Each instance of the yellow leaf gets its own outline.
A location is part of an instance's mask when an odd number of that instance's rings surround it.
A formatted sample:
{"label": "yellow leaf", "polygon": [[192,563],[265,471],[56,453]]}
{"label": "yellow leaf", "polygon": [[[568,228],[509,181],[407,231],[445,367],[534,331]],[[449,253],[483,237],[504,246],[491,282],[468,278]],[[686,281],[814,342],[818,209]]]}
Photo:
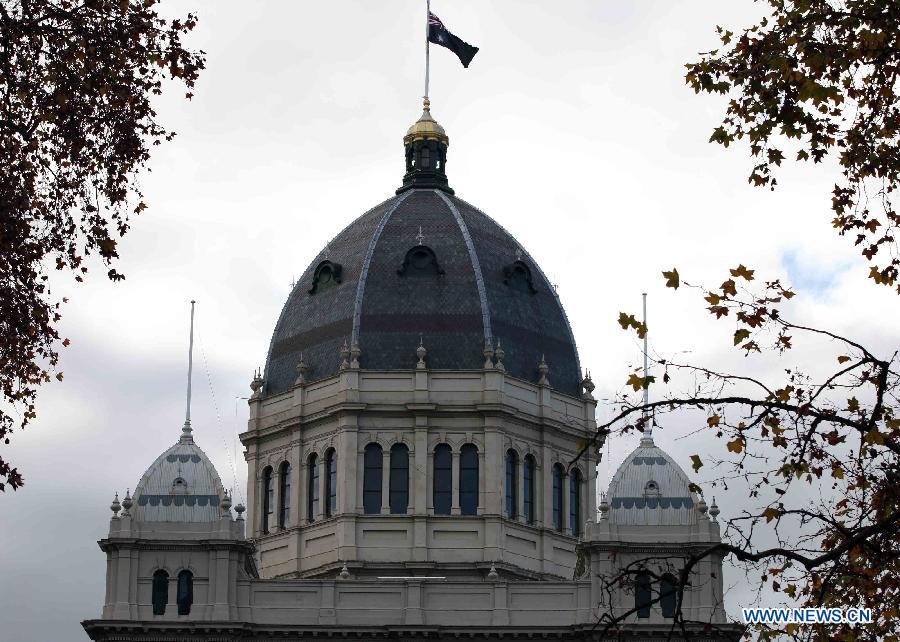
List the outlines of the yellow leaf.
{"label": "yellow leaf", "polygon": [[710,416],[707,420],[707,422],[709,427],[714,427],[719,425],[720,421],[720,418],[718,414]]}
{"label": "yellow leaf", "polygon": [[730,272],[733,277],[740,277],[745,279],[749,281],[753,279],[754,270],[750,270],[741,264],[735,269],[731,269]]}
{"label": "yellow leaf", "polygon": [[691,455],[690,458],[692,462],[692,467],[695,473],[698,472],[700,468],[704,465],[698,455]]}

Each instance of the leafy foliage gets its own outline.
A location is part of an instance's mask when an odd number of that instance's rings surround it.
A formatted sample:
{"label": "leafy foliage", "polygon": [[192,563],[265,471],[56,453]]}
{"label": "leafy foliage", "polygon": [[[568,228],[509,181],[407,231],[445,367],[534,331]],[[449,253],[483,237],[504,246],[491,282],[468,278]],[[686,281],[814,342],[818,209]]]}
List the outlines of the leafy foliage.
{"label": "leafy foliage", "polygon": [[842,235],[849,235],[870,263],[870,277],[878,283],[897,287],[900,262],[894,237],[900,218],[891,201],[900,179],[900,106],[897,99],[900,68],[900,0],[767,0],[773,15],[737,33],[718,27],[722,47],[702,55],[699,61],[687,65],[686,81],[696,91],[730,96],[722,124],[714,130],[710,140],[727,147],[737,140],[748,139],[755,164],[749,176],[750,184],[774,188],[777,182],[773,172],[787,157],[785,143],[796,144],[795,159],[819,163],[831,154],[837,158],[842,176],[832,189],[832,226]]}
{"label": "leafy foliage", "polygon": [[[0,438],[6,444],[15,427],[25,428],[36,416],[37,387],[63,374],[56,371],[60,347],[69,344],[57,331],[62,302],[49,288],[49,271],[70,272],[80,282],[88,271],[87,258],[97,256],[108,268],[108,277],[116,282],[124,278],[112,265],[118,256],[116,240],[128,231],[131,217],[145,209],[135,177],[150,159],[150,147],[175,136],[157,122],[151,99],[162,93],[164,78],[179,78],[190,91],[204,65],[204,54],[184,49],[181,39],[196,26],[195,15],[169,21],[158,16],[156,0],[0,0],[0,393]],[[0,491],[23,484],[21,473],[0,457]]]}

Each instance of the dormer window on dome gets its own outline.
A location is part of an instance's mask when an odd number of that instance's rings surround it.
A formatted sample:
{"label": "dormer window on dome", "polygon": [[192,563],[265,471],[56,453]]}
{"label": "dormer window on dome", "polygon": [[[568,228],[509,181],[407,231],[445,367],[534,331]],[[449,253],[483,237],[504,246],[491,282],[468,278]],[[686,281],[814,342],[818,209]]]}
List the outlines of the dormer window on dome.
{"label": "dormer window on dome", "polygon": [[660,494],[660,489],[658,483],[652,480],[646,483],[644,490],[644,496],[647,497],[652,496],[657,498]]}
{"label": "dormer window on dome", "polygon": [[527,264],[519,258],[503,268],[504,283],[513,289],[531,294],[538,293],[534,285],[531,271]]}
{"label": "dormer window on dome", "polygon": [[342,279],[342,265],[328,260],[324,260],[316,267],[311,288],[309,290],[309,294],[313,294],[333,288],[340,284]]}
{"label": "dormer window on dome", "polygon": [[179,476],[173,481],[171,490],[173,494],[186,494],[189,492],[187,483],[184,478]]}
{"label": "dormer window on dome", "polygon": [[435,252],[429,247],[424,245],[417,245],[408,251],[401,266],[397,271],[398,275],[403,276],[421,276],[442,275],[445,273],[438,263]]}

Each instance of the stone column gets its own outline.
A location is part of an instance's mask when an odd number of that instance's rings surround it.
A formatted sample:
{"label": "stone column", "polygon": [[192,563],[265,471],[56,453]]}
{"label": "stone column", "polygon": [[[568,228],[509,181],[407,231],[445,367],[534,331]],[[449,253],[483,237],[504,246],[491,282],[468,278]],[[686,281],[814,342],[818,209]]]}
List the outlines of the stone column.
{"label": "stone column", "polygon": [[390,467],[390,448],[383,448],[382,481],[381,514],[390,514],[389,493]]}
{"label": "stone column", "polygon": [[428,424],[426,416],[416,416],[415,445],[413,456],[410,462],[411,473],[410,482],[410,492],[411,512],[418,515],[426,515],[429,511],[431,501],[429,500],[431,486],[430,477],[428,473],[430,456],[428,449]]}
{"label": "stone column", "polygon": [[451,487],[452,491],[452,496],[451,515],[460,515],[459,487],[460,473],[460,454],[458,450],[452,450],[452,467],[451,471],[452,481]]}

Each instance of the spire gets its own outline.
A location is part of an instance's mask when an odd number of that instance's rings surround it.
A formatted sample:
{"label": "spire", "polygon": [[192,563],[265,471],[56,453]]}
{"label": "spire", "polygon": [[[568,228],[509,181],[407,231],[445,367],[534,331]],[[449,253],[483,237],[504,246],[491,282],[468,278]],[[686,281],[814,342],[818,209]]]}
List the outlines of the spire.
{"label": "spire", "polygon": [[188,366],[187,391],[186,400],[186,413],[185,420],[180,441],[185,442],[192,442],[192,431],[190,415],[191,409],[191,391],[192,369],[193,336],[194,320],[194,315],[195,301],[191,299],[190,336],[189,343]]}
{"label": "spire", "polygon": [[430,114],[430,99],[426,96],[423,100],[423,114],[408,130],[403,140],[405,149],[406,169],[402,185],[396,192],[400,193],[413,188],[437,188],[451,194],[455,193],[448,184],[445,168],[449,139],[443,127]]}
{"label": "spire", "polygon": [[[645,331],[643,342],[643,374],[645,384],[643,390],[643,403],[645,408],[649,402],[648,363],[647,309],[647,294],[642,292],[643,304],[643,323]],[[649,417],[646,408],[643,413],[644,425],[644,432],[641,441],[641,445],[650,446],[654,445],[652,433],[652,417]]]}

